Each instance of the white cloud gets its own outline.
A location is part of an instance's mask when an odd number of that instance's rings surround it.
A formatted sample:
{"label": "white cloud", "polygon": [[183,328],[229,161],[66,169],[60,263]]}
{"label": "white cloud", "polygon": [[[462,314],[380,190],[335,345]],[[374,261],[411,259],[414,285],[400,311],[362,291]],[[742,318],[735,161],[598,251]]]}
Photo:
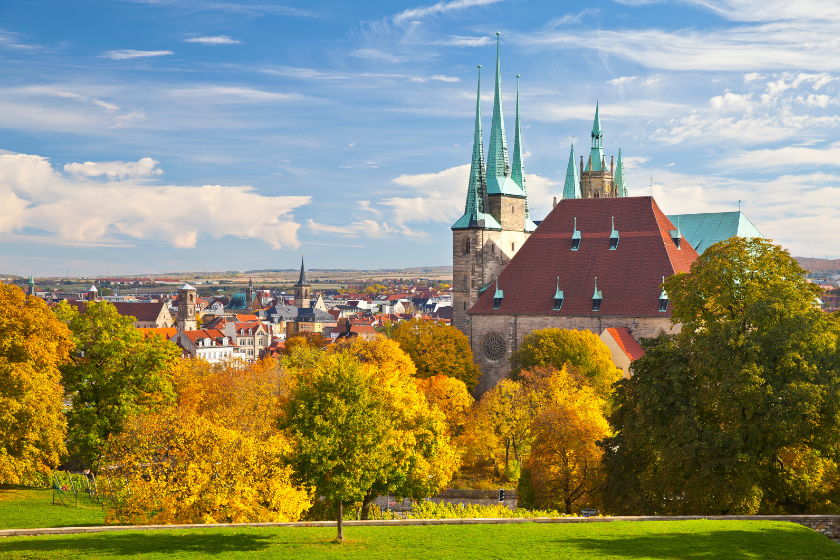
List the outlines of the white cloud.
{"label": "white cloud", "polygon": [[722,160],[722,164],[745,169],[769,169],[807,167],[811,168],[828,166],[835,167],[840,167],[840,142],[836,142],[824,148],[816,148],[801,146],[789,146],[773,149],[749,150],[740,150],[733,153]]}
{"label": "white cloud", "polygon": [[459,47],[477,47],[490,45],[494,42],[492,38],[488,36],[480,37],[451,36],[447,39],[439,40],[434,43],[443,45]]}
{"label": "white cloud", "polygon": [[735,94],[731,92],[727,92],[723,95],[710,98],[710,106],[715,110],[721,112],[741,112],[749,114],[751,112],[754,105],[751,100],[752,94]]}
{"label": "white cloud", "polygon": [[387,237],[391,234],[400,234],[409,237],[425,237],[429,235],[427,232],[420,230],[413,230],[404,225],[400,225],[395,228],[390,226],[384,222],[381,223],[374,220],[367,219],[355,222],[342,226],[336,226],[318,223],[311,219],[307,220],[307,227],[315,233],[324,234],[333,234],[345,238],[356,238],[360,237],[379,238]]}
{"label": "white cloud", "polygon": [[770,21],[840,21],[840,6],[834,3],[815,0],[799,0],[792,2],[785,0],[685,0],[710,10],[727,19],[735,21],[757,22]]}
{"label": "white cloud", "polygon": [[111,128],[123,128],[144,120],[147,118],[144,112],[139,110],[133,110],[129,113],[124,115],[115,116],[115,122]]}
{"label": "white cloud", "polygon": [[455,83],[460,81],[460,77],[451,77],[443,75],[434,75],[430,77],[416,76],[410,78],[411,81],[421,83],[429,81],[438,81],[451,83]]}
{"label": "white cloud", "polygon": [[116,178],[120,179],[132,177],[146,177],[163,174],[162,170],[158,168],[159,162],[149,157],[145,157],[136,162],[124,162],[120,161],[106,162],[98,162],[72,163],[64,165],[64,171],[70,173],[89,177],[106,176],[111,179]]}
{"label": "white cloud", "polygon": [[186,42],[203,44],[208,45],[222,45],[241,44],[241,41],[232,38],[224,35],[218,36],[210,36],[198,37],[186,39]]}
{"label": "white cloud", "polygon": [[408,60],[407,58],[378,50],[379,49],[361,49],[350,52],[349,55],[354,57],[375,60],[379,60],[392,63],[404,62]]}
{"label": "white cloud", "polygon": [[[20,235],[31,229],[48,232],[43,238],[66,244],[85,244],[120,243],[126,239],[156,240],[180,248],[192,248],[203,237],[221,238],[228,235],[250,239],[260,239],[275,249],[300,246],[296,235],[299,225],[293,221],[292,210],[311,202],[311,196],[270,197],[257,194],[252,187],[211,185],[200,186],[151,186],[129,180],[103,183],[89,180],[85,165],[76,164],[82,173],[68,177],[56,171],[45,157],[31,155],[0,155],[0,204],[5,209],[0,218],[0,235]],[[141,160],[135,163],[111,162],[94,163],[90,174],[106,175],[128,171],[142,177],[143,169],[155,175],[155,166]]]}
{"label": "white cloud", "polygon": [[613,85],[618,86],[622,86],[632,81],[640,79],[640,76],[625,76],[617,78],[608,81],[607,83]]}
{"label": "white cloud", "polygon": [[743,78],[744,83],[749,83],[753,81],[759,80],[765,78],[760,73],[756,72],[752,72],[752,73],[745,74]]}
{"label": "white cloud", "polygon": [[129,50],[116,50],[107,52],[102,56],[104,56],[113,60],[119,60],[148,57],[157,57],[175,54],[171,51],[167,50],[151,51]]}
{"label": "white cloud", "polygon": [[461,10],[472,7],[492,4],[503,0],[455,0],[447,2],[439,2],[431,6],[420,7],[408,9],[392,17],[394,23],[398,25],[449,12],[457,10]]}
{"label": "white cloud", "polygon": [[621,156],[624,164],[625,170],[631,171],[643,165],[648,162],[652,158],[644,156]]}
{"label": "white cloud", "polygon": [[305,99],[303,95],[296,93],[278,93],[242,87],[212,86],[200,86],[196,87],[171,90],[171,94],[178,96],[187,97],[200,98],[208,101],[222,103],[243,101],[260,102],[270,102],[277,101],[282,102],[293,101],[297,101]]}

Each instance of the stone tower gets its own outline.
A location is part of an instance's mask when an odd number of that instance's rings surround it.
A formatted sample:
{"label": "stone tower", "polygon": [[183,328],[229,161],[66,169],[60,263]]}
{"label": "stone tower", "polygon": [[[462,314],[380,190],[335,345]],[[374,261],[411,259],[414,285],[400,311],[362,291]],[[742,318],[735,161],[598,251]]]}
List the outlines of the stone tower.
{"label": "stone tower", "polygon": [[177,299],[178,307],[176,326],[179,331],[190,331],[197,330],[196,311],[196,289],[186,282],[178,291],[178,295]]}
{"label": "stone tower", "polygon": [[596,103],[595,117],[591,134],[591,147],[588,159],[584,162],[584,156],[580,155],[580,174],[574,164],[575,153],[573,143],[571,148],[570,159],[563,191],[563,199],[578,198],[614,198],[627,196],[626,181],[621,150],[619,150],[617,163],[612,156],[608,167],[603,150],[603,132],[601,126],[599,112],[599,104]]}
{"label": "stone tower", "polygon": [[464,214],[451,228],[453,232],[453,325],[469,335],[470,327],[466,311],[473,305],[482,291],[496,278],[537,226],[530,220],[523,168],[518,86],[517,91],[517,112],[514,145],[513,169],[509,160],[504,125],[501,90],[499,41],[497,32],[497,52],[494,108],[486,170],[484,162],[480,102],[480,65],[472,160]]}
{"label": "stone tower", "polygon": [[245,301],[246,299],[245,306],[246,310],[253,311],[253,303],[254,297],[253,293],[252,278],[249,278],[249,283],[245,293]]}
{"label": "stone tower", "polygon": [[294,294],[295,306],[298,308],[303,308],[307,309],[310,308],[311,302],[311,286],[307,282],[305,274],[304,262],[302,257],[300,274],[298,282],[294,286]]}

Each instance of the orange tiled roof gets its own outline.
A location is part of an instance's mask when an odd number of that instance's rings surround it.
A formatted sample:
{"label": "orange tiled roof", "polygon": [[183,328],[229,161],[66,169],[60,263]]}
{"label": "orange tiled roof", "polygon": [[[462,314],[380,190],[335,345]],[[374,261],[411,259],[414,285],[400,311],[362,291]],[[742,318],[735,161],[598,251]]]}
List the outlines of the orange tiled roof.
{"label": "orange tiled roof", "polygon": [[631,333],[627,327],[620,327],[618,328],[608,328],[606,329],[621,349],[632,361],[644,356],[644,351],[640,344],[633,338]]}

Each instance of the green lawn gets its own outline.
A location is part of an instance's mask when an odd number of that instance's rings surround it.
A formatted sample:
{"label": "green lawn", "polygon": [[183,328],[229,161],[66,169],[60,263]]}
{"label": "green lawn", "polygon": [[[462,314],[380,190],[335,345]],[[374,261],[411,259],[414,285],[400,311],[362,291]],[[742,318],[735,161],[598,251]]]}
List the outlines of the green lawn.
{"label": "green lawn", "polygon": [[376,559],[484,559],[488,558],[581,559],[687,559],[710,560],[802,559],[817,560],[840,557],[840,546],[819,534],[796,524],[762,521],[650,521],[601,523],[383,527],[346,527],[347,542],[339,546],[331,542],[335,535],[334,528],[208,529],[106,533],[83,535],[0,538],[0,558],[11,560],[82,558],[103,559],[130,557],[161,559],[247,558],[252,559],[285,558],[306,559],[353,558]]}
{"label": "green lawn", "polygon": [[[0,485],[0,529],[104,525],[104,511],[98,503],[90,501],[86,493],[79,492],[78,507],[72,506],[52,505],[52,490],[31,488],[22,486]],[[72,493],[66,492],[67,496],[72,500]]]}

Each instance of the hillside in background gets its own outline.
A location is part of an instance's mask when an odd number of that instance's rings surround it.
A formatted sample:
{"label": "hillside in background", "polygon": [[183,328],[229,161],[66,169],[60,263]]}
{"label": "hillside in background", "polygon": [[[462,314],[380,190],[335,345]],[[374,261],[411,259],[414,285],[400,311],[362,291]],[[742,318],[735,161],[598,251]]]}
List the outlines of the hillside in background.
{"label": "hillside in background", "polygon": [[840,274],[840,259],[831,260],[815,258],[799,257],[794,257],[802,268],[814,274]]}

